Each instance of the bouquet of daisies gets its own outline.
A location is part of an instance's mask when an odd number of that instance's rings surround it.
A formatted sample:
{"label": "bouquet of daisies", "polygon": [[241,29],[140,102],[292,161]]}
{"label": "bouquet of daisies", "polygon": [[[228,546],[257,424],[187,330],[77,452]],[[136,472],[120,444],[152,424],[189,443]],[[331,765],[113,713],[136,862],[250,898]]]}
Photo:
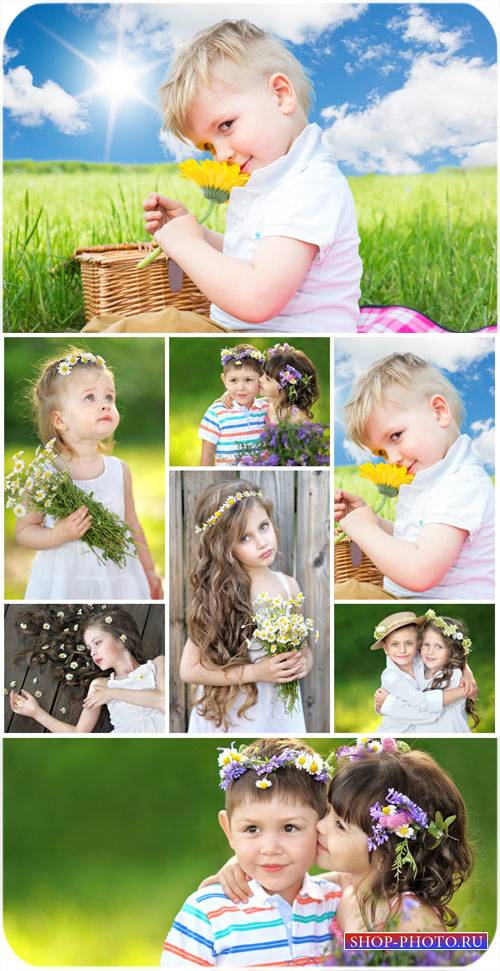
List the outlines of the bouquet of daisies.
{"label": "bouquet of daisies", "polygon": [[[303,604],[304,598],[302,594],[286,599],[280,596],[273,597],[264,593],[257,597],[255,603],[256,612],[252,619],[256,626],[253,635],[269,656],[301,649],[309,635],[314,629],[314,621],[295,610]],[[274,685],[287,713],[291,713],[297,705],[299,694],[299,682],[295,680],[287,683]],[[319,640],[319,632],[315,630],[315,639]]]}
{"label": "bouquet of daisies", "polygon": [[75,485],[67,470],[60,469],[57,465],[53,439],[45,447],[39,446],[31,463],[27,464],[22,457],[24,453],[20,450],[13,458],[13,471],[5,478],[6,504],[18,518],[29,512],[49,514],[56,520],[66,517],[84,504],[92,518],[91,526],[82,539],[100,560],[110,560],[125,568],[127,555],[137,555],[137,547],[128,525],[115,514],[106,509],[101,503],[93,498],[93,492],[87,493]]}

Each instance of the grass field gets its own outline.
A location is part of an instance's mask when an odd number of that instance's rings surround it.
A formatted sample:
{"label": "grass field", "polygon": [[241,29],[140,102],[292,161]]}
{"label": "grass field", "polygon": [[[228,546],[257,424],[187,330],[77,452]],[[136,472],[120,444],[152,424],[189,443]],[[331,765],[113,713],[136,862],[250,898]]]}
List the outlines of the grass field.
{"label": "grass field", "polygon": [[[349,178],[357,208],[363,262],[362,303],[400,304],[416,308],[452,331],[471,331],[496,322],[496,172],[495,168],[467,170],[442,169],[436,173],[412,176],[369,175]],[[198,189],[180,177],[172,164],[152,166],[102,166],[77,163],[16,163],[6,163],[4,185],[4,327],[6,331],[53,332],[81,329],[84,319],[78,264],[71,262],[75,247],[145,239],[141,202],[150,190],[180,198],[198,214],[206,204]],[[207,225],[222,232],[224,226],[224,207],[220,206],[212,215]]]}
{"label": "grass field", "polygon": [[[136,510],[147,539],[158,573],[163,576],[165,571],[164,532],[164,448],[149,446],[145,448],[138,447],[120,448],[119,457],[125,461],[131,469]],[[15,518],[11,510],[6,510],[4,535],[5,595],[6,599],[23,599],[34,555],[33,551],[17,545],[15,538]],[[24,446],[18,444],[6,455],[5,462],[6,473],[11,470],[11,455]],[[30,461],[33,453],[27,449],[25,458]]]}

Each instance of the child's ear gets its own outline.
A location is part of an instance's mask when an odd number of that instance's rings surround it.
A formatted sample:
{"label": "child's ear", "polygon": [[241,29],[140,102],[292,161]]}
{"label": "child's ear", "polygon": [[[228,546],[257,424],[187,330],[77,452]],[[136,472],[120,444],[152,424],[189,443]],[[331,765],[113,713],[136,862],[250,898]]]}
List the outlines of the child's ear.
{"label": "child's ear", "polygon": [[436,394],[431,397],[429,404],[441,427],[448,428],[452,420],[452,415],[446,398],[440,394]]}
{"label": "child's ear", "polygon": [[227,813],[224,809],[218,813],[218,820],[221,827],[226,837],[231,848],[234,848],[233,845],[229,818]]}
{"label": "child's ear", "polygon": [[58,431],[63,431],[67,429],[67,425],[63,418],[62,414],[59,411],[55,410],[50,414],[50,421],[53,427]]}
{"label": "child's ear", "polygon": [[222,372],[220,376],[221,380],[223,384],[227,391],[226,377],[224,372]]}
{"label": "child's ear", "polygon": [[297,97],[292,83],[286,75],[281,73],[274,73],[269,80],[269,89],[275,96],[283,114],[289,115],[293,113],[297,106]]}

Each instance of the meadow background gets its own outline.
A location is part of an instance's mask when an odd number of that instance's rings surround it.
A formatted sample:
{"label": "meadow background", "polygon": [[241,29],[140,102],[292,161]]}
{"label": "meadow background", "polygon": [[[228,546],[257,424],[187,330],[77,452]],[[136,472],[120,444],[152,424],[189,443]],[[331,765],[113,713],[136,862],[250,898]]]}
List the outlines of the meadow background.
{"label": "meadow background", "polygon": [[[189,337],[189,339],[175,338],[170,339],[169,361],[170,373],[169,393],[170,397],[170,464],[174,466],[198,466],[200,461],[201,440],[198,436],[198,428],[202,417],[211,403],[226,393],[220,377],[222,370],[220,355],[222,348],[236,346],[240,341],[235,339],[221,340],[215,337],[201,338]],[[314,420],[329,425],[330,415],[330,347],[328,339],[317,338],[303,339],[293,337],[293,346],[302,351],[311,359],[317,369],[320,397],[312,408]],[[251,336],[250,343],[263,353],[277,342],[277,338],[268,339]]]}
{"label": "meadow background", "polygon": [[[228,855],[228,848],[217,821],[217,811],[223,807],[216,761],[216,742],[203,739],[54,739],[49,744],[39,739],[5,739],[4,744],[4,927],[9,943],[25,961],[48,966],[84,965],[139,966],[159,964],[163,939],[183,901],[207,874],[215,872]],[[496,739],[424,739],[410,743],[433,754],[455,780],[467,804],[476,863],[472,877],[457,893],[452,904],[459,914],[461,929],[494,933],[496,916]],[[331,748],[332,740],[308,738],[308,742],[325,756]],[[347,740],[336,738],[335,745]]]}
{"label": "meadow background", "polygon": [[[121,419],[115,435],[115,454],[127,463],[131,469],[136,510],[150,547],[158,572],[163,576],[165,567],[164,548],[164,387],[164,340],[157,338],[105,338],[78,340],[76,347],[102,355],[114,372],[117,391],[117,403]],[[33,337],[29,340],[13,337],[5,340],[5,472],[10,472],[12,455],[21,449],[25,450],[25,459],[30,461],[39,442],[32,417],[29,396],[31,383],[37,376],[41,363],[53,355],[64,355],[72,342],[67,339]],[[33,551],[17,545],[15,539],[15,519],[12,510],[5,510],[5,599],[22,599],[34,555]]]}
{"label": "meadow background", "polygon": [[[496,167],[468,169],[441,169],[436,172],[409,176],[369,175],[348,177],[357,209],[363,266],[361,304],[405,305],[417,309],[450,331],[467,332],[496,323]],[[73,250],[83,246],[144,240],[142,201],[151,190],[180,199],[198,215],[206,204],[199,190],[179,176],[176,165],[122,165],[75,162],[38,162],[28,160],[4,163],[4,330],[26,332],[77,331],[85,324],[79,264],[72,261]],[[206,225],[223,232],[225,216],[224,206],[218,206]]]}
{"label": "meadow background", "polygon": [[[373,694],[380,685],[380,677],[386,663],[386,656],[382,648],[372,653],[369,646],[374,642],[373,630],[392,609],[390,605],[348,604],[337,603],[334,612],[334,703],[335,718],[334,723],[336,732],[375,733],[380,730],[381,717],[374,711]],[[479,687],[479,695],[475,706],[480,722],[473,734],[495,732],[495,701],[494,697],[495,669],[494,647],[495,643],[494,606],[483,604],[445,604],[441,605],[420,603],[414,607],[418,617],[431,607],[439,614],[463,620],[467,625],[472,642],[472,649],[468,661]]]}

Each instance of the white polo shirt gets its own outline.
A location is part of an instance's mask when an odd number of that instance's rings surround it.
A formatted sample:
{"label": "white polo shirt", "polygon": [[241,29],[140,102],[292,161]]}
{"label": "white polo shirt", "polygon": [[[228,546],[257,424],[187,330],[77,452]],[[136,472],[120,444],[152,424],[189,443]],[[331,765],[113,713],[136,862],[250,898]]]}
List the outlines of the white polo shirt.
{"label": "white polo shirt", "polygon": [[382,719],[380,731],[384,733],[402,733],[415,732],[420,729],[431,730],[427,727],[439,718],[443,710],[443,693],[441,689],[423,690],[426,685],[424,667],[421,657],[417,655],[413,662],[414,677],[404,671],[387,655],[386,666],[381,676],[381,686],[390,693],[380,708]]}
{"label": "white polo shirt", "polygon": [[417,597],[427,600],[477,600],[494,599],[494,489],[490,478],[472,450],[472,441],[468,435],[461,435],[453,444],[444,458],[434,465],[417,473],[411,485],[402,485],[399,492],[393,536],[415,543],[423,527],[430,524],[450,525],[467,531],[468,535],[453,566],[437,585],[418,594],[385,577],[384,589],[398,597]]}
{"label": "white polo shirt", "polygon": [[355,333],[359,314],[358,304],[362,266],[358,251],[359,241],[353,198],[347,181],[336,165],[321,128],[316,124],[310,124],[302,131],[285,156],[252,173],[245,187],[237,187],[232,190],[228,207],[223,254],[251,262],[260,241],[267,237],[282,236],[317,244],[318,250],[306,276],[295,294],[279,315],[263,323],[249,323],[232,316],[212,304],[211,318],[229,330],[266,334],[272,332],[291,334],[299,332]]}

